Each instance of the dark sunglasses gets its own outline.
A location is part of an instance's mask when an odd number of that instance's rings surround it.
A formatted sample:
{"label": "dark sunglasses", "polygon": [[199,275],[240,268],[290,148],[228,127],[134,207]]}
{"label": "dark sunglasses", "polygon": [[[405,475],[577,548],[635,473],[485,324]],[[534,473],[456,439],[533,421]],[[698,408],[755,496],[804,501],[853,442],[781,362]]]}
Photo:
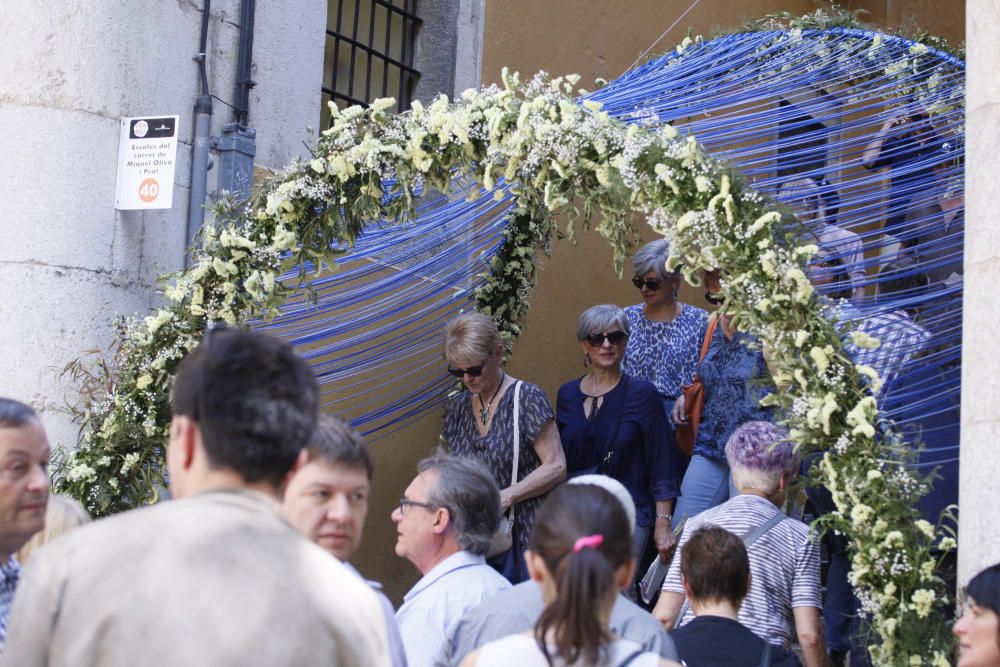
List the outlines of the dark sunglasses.
{"label": "dark sunglasses", "polygon": [[478,366],[463,369],[459,368],[448,367],[447,372],[459,379],[463,378],[466,374],[472,377],[479,377],[483,372],[485,365],[485,363]]}
{"label": "dark sunglasses", "polygon": [[608,334],[596,333],[586,336],[585,340],[593,347],[601,347],[606,339],[611,345],[617,345],[624,341],[628,336],[628,334],[619,330]]}
{"label": "dark sunglasses", "polygon": [[663,282],[662,280],[643,279],[638,277],[632,277],[632,283],[637,288],[641,290],[644,286],[651,291],[657,291]]}

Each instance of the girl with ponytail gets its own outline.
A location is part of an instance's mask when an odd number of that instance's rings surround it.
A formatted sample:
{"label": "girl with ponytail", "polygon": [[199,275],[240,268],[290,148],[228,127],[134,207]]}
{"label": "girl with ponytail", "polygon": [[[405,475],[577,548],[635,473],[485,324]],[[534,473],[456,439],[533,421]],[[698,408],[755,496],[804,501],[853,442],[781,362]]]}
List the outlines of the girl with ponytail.
{"label": "girl with ponytail", "polygon": [[639,644],[615,636],[608,629],[611,610],[617,596],[632,584],[636,562],[632,554],[632,527],[620,502],[608,491],[593,485],[564,485],[552,492],[538,511],[525,559],[531,577],[541,588],[545,607],[532,632],[508,637],[485,645],[465,658],[461,667],[487,667],[516,665],[522,667],[680,667],[654,653],[644,652]]}

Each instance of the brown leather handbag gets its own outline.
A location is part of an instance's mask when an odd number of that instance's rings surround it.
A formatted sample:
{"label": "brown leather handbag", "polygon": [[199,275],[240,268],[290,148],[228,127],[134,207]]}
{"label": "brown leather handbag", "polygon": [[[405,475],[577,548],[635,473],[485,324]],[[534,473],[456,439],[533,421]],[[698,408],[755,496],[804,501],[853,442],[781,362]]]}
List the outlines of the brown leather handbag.
{"label": "brown leather handbag", "polygon": [[[691,384],[682,388],[685,404],[685,408],[688,419],[686,424],[676,424],[675,441],[678,450],[688,456],[692,455],[702,411],[704,404],[704,387],[699,374],[696,373]],[[706,355],[719,319],[714,313],[710,318],[698,361],[699,365]]]}

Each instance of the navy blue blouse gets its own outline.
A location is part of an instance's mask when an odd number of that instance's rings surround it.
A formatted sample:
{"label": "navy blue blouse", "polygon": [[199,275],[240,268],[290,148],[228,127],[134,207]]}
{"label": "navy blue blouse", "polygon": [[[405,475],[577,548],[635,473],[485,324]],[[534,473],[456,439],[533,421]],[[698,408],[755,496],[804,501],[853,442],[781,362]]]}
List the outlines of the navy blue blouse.
{"label": "navy blue blouse", "polygon": [[697,368],[704,386],[704,404],[693,452],[713,460],[725,461],[725,446],[730,436],[739,426],[748,421],[773,421],[773,408],[760,407],[759,401],[774,389],[761,351],[746,346],[755,339],[737,331],[731,340],[726,337],[721,326],[717,326],[705,357]]}
{"label": "navy blue blouse", "polygon": [[668,426],[659,395],[653,383],[624,375],[617,386],[605,395],[602,405],[592,420],[588,420],[584,411],[585,394],[580,389],[581,378],[563,384],[558,393],[556,420],[567,462],[567,472],[571,476],[601,463],[608,451],[613,452],[608,460],[598,471],[619,480],[629,491],[636,506],[637,527],[649,527],[655,522],[655,501],[678,497],[679,460],[672,431]]}

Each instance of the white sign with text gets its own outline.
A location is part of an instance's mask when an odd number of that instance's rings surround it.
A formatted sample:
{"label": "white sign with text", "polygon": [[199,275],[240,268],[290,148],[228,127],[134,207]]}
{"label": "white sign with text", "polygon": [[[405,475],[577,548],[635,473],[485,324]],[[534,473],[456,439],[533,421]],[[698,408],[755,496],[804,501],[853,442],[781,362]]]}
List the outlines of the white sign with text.
{"label": "white sign with text", "polygon": [[115,209],[122,210],[159,209],[171,208],[176,159],[178,115],[168,116],[122,118],[121,125],[116,186]]}

